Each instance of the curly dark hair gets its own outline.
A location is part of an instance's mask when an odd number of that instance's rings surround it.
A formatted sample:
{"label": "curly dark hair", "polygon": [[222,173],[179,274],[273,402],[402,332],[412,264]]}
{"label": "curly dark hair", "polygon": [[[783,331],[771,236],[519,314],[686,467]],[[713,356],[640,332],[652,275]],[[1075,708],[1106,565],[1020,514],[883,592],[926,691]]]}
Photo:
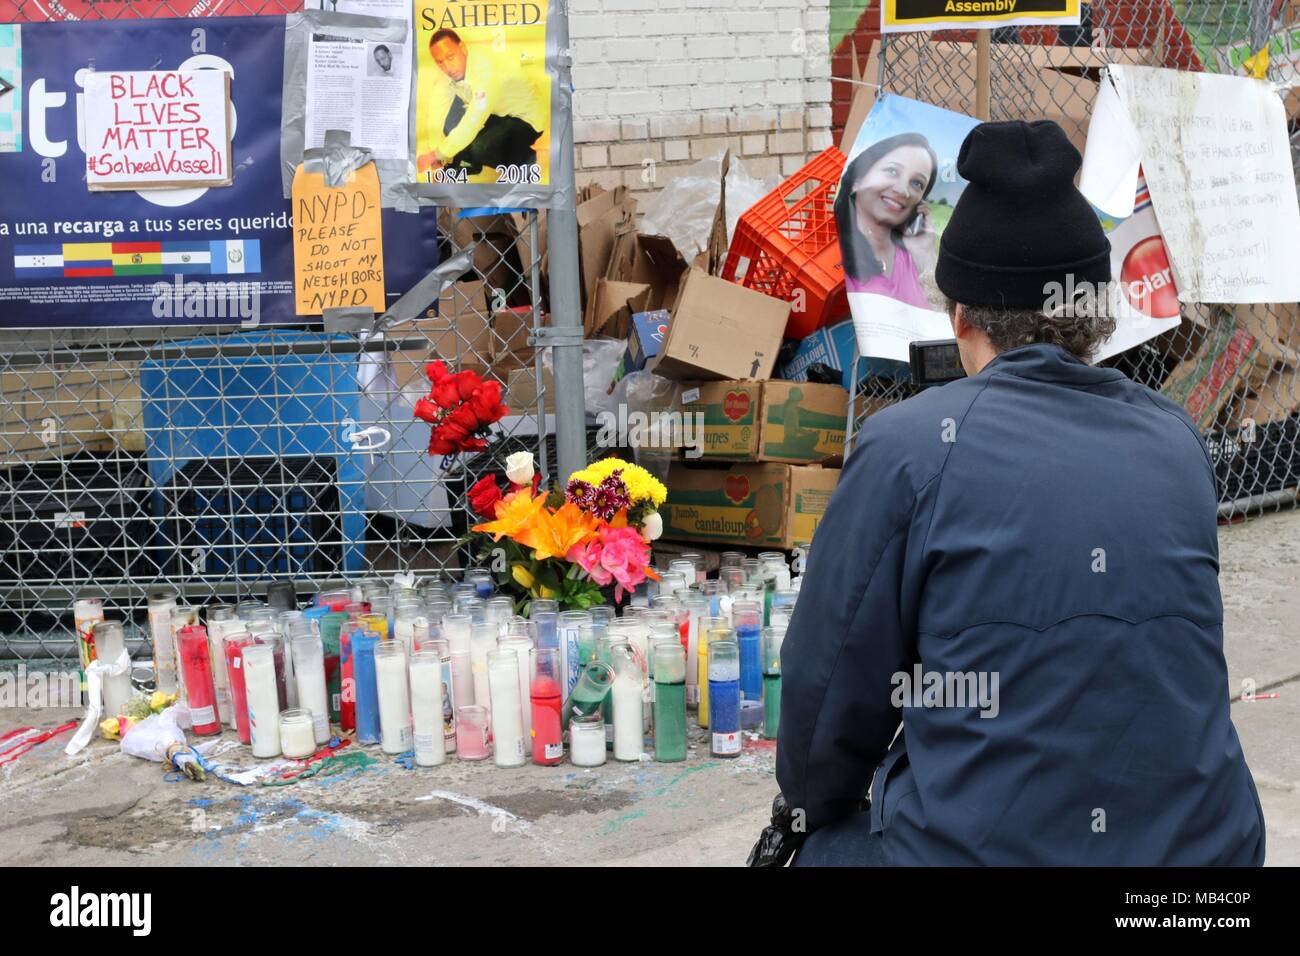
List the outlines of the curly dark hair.
{"label": "curly dark hair", "polygon": [[[965,322],[987,334],[994,349],[999,353],[1024,345],[1040,343],[1059,345],[1086,362],[1096,350],[1099,344],[1115,333],[1116,320],[1105,308],[1085,314],[1077,314],[1071,310],[1050,316],[1040,311],[983,306],[971,306],[962,304],[962,315]],[[958,303],[948,298],[947,309],[950,318],[954,315]]]}

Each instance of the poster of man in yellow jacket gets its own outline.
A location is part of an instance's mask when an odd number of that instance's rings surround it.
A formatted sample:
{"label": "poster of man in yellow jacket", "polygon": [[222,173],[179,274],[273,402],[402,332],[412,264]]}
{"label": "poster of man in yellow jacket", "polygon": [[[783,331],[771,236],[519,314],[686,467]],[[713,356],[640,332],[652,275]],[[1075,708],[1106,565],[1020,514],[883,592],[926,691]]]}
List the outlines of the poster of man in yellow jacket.
{"label": "poster of man in yellow jacket", "polygon": [[544,0],[536,3],[495,0],[415,0],[418,75],[417,98],[417,181],[424,183],[483,183],[550,185],[551,78],[545,66],[546,9]]}

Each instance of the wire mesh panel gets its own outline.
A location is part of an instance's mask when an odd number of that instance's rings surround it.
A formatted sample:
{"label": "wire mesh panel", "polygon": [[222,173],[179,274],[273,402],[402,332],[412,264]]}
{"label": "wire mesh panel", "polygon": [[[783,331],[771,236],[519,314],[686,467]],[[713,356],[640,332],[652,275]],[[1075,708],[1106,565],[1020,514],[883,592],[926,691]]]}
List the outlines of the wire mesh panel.
{"label": "wire mesh panel", "polygon": [[[1180,326],[1104,362],[1182,404],[1204,434],[1216,467],[1222,516],[1231,516],[1295,503],[1300,476],[1300,306],[1284,303],[1252,305],[1182,304]],[[1272,39],[1271,80],[1294,78],[1300,49],[1290,50],[1288,38],[1296,26],[1280,19],[1288,6],[1269,0],[1094,0],[1078,28],[1032,27],[993,30],[989,71],[990,120],[1049,118],[1058,122],[1082,152],[1103,67],[1113,63],[1226,73],[1239,72],[1242,58]],[[880,81],[883,89],[970,115],[976,114],[976,36],[972,31],[890,35],[880,51]],[[856,432],[871,413],[916,393],[909,380],[862,361],[858,373],[868,372],[855,390],[851,431]],[[1290,124],[1293,167],[1300,162],[1300,89],[1284,91]]]}
{"label": "wire mesh panel", "polygon": [[[443,257],[471,248],[473,265],[419,319],[378,333],[327,333],[317,326],[116,329],[6,332],[0,338],[0,657],[74,659],[71,603],[82,593],[104,597],[107,617],[127,621],[130,641],[145,642],[146,594],[161,585],[177,589],[188,605],[261,596],[270,580],[293,581],[302,594],[366,573],[436,574],[460,568],[466,558],[457,545],[472,521],[465,492],[482,475],[503,469],[505,455],[521,449],[536,453],[544,478],[555,464],[550,373],[533,335],[543,322],[537,214],[460,219],[443,209],[439,231]],[[430,392],[424,366],[435,357],[501,382],[511,413],[496,426],[486,452],[451,459],[428,455],[430,426],[412,417],[415,401]]]}

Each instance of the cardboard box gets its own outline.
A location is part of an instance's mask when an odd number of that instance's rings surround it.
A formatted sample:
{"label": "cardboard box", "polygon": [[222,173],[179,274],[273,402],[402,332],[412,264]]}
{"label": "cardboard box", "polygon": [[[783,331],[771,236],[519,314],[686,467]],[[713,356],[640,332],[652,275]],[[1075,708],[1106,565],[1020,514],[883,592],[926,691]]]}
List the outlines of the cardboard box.
{"label": "cardboard box", "polygon": [[643,370],[649,361],[658,355],[670,323],[671,313],[666,310],[656,310],[651,312],[633,313],[632,318],[632,328],[628,337],[627,348],[612,378],[609,389],[611,395],[615,385],[629,373]]}
{"label": "cardboard box", "polygon": [[664,539],[788,548],[810,544],[840,475],[837,469],[779,464],[738,464],[728,469],[693,468],[676,462],[669,471],[667,502],[659,509],[664,523]]}
{"label": "cardboard box", "polygon": [[636,229],[636,202],[625,185],[609,191],[593,184],[580,193],[576,210],[579,244],[579,262],[583,308],[588,307],[599,279],[606,276],[611,255],[618,236]]}
{"label": "cardboard box", "polygon": [[[536,413],[538,406],[537,375],[534,367],[530,367],[512,369],[505,372],[504,400],[512,414],[531,415]],[[542,396],[545,413],[554,413],[555,394],[553,378],[550,370],[544,368],[542,372]]]}
{"label": "cardboard box", "polygon": [[1260,348],[1259,340],[1241,325],[1231,313],[1220,313],[1198,353],[1177,366],[1161,388],[1163,394],[1182,405],[1200,430],[1206,431],[1215,425],[1223,408],[1230,402],[1234,393],[1254,369]]}
{"label": "cardboard box", "polygon": [[430,307],[425,317],[393,327],[391,336],[402,339],[423,338],[428,344],[428,349],[419,353],[420,366],[436,357],[455,365],[480,369],[486,366],[491,355],[492,341],[488,292],[485,282],[474,280],[453,283],[442,292],[435,307]]}
{"label": "cardboard box", "polygon": [[814,463],[843,456],[849,393],[840,386],[771,380],[709,382],[682,390],[682,411],[703,413],[702,458],[715,460]]}
{"label": "cardboard box", "polygon": [[[849,319],[817,330],[802,340],[793,355],[776,367],[776,378],[800,382],[808,381],[808,370],[812,365],[822,364],[840,373],[840,385],[851,391],[854,363],[857,359],[856,338],[853,322]],[[906,363],[877,358],[868,358],[858,363],[859,381],[871,376],[907,380],[909,373]]]}
{"label": "cardboard box", "polygon": [[631,332],[631,316],[636,313],[664,309],[671,310],[675,304],[686,264],[670,240],[665,237],[626,233],[617,239],[608,265],[607,274],[597,282],[584,314],[584,331],[587,336],[602,335],[624,339]]}
{"label": "cardboard box", "polygon": [[649,367],[659,375],[679,380],[764,379],[771,375],[791,308],[790,303],[692,269],[685,277],[660,355]]}

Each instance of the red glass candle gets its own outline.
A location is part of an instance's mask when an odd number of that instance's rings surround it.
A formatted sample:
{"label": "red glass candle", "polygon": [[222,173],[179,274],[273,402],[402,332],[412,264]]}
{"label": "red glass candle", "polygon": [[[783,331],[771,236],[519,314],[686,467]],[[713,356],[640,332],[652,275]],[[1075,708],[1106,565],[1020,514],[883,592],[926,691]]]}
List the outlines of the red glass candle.
{"label": "red glass candle", "polygon": [[563,748],[561,722],[562,696],[560,680],[561,672],[557,648],[536,648],[531,651],[532,672],[529,691],[530,695],[533,742],[533,762],[539,765],[556,765],[563,759]]}
{"label": "red glass candle", "polygon": [[214,735],[221,733],[221,725],[216,712],[216,695],[206,627],[199,625],[191,625],[181,629],[177,636],[191,716],[193,732],[201,736]]}
{"label": "red glass candle", "polygon": [[246,632],[228,634],[223,640],[225,663],[231,695],[237,732],[242,743],[251,745],[251,737],[248,713],[245,681],[242,663],[242,651],[244,647],[251,646],[254,642],[252,635]]}
{"label": "red glass candle", "polygon": [[340,633],[340,645],[339,664],[341,676],[340,683],[340,729],[355,731],[356,725],[355,687],[354,664],[352,650],[352,635],[349,630],[351,624],[345,624]]}

